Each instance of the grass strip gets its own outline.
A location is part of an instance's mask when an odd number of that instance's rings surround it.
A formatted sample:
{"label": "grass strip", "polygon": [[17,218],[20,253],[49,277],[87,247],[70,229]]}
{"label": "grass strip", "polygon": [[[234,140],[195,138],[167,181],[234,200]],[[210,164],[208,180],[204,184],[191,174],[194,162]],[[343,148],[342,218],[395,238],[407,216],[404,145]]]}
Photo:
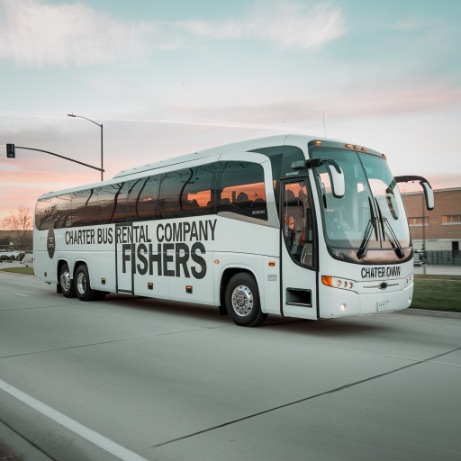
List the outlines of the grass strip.
{"label": "grass strip", "polygon": [[430,275],[415,275],[414,279],[415,285],[412,308],[434,310],[439,310],[461,312],[461,276],[443,275]]}
{"label": "grass strip", "polygon": [[34,275],[33,267],[14,267],[12,268],[1,268],[0,271],[8,272],[13,273],[21,274],[26,275]]}

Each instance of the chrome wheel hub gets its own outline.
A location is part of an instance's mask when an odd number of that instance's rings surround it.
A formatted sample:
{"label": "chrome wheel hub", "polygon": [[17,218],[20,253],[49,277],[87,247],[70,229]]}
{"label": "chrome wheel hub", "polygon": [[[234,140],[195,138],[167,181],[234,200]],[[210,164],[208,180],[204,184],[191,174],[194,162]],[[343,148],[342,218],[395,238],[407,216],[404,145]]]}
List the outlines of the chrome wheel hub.
{"label": "chrome wheel hub", "polygon": [[84,273],[79,273],[77,277],[76,286],[77,289],[80,294],[85,294],[87,289],[87,281]]}
{"label": "chrome wheel hub", "polygon": [[61,286],[65,292],[68,292],[70,290],[71,286],[71,282],[70,275],[69,271],[66,271],[62,273],[61,272],[60,281]]}
{"label": "chrome wheel hub", "polygon": [[250,314],[253,308],[254,303],[254,299],[253,294],[251,290],[248,286],[244,285],[239,285],[233,290],[231,298],[232,306],[234,311],[240,316],[246,316]]}

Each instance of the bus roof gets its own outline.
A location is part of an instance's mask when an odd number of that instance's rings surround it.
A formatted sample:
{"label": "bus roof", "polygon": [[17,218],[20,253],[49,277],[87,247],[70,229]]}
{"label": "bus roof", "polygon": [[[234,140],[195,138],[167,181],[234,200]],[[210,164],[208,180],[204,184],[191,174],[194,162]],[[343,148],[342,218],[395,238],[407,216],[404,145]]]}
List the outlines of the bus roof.
{"label": "bus roof", "polygon": [[295,135],[285,134],[259,138],[243,141],[227,144],[185,155],[176,157],[158,162],[148,164],[129,169],[123,170],[116,174],[113,178],[118,178],[136,174],[141,172],[158,169],[167,166],[175,165],[203,158],[206,158],[217,155],[232,152],[244,152],[260,148],[269,147],[279,145],[296,145],[302,148],[307,146],[308,141],[309,142],[320,138],[303,135]]}
{"label": "bus roof", "polygon": [[[271,147],[287,145],[299,147],[300,149],[305,150],[311,141],[317,141],[339,143],[343,144],[342,141],[306,135],[292,134],[283,134],[258,138],[227,144],[180,156],[176,156],[169,159],[164,160],[120,171],[111,178],[103,181],[102,184],[108,184],[120,182],[120,178],[124,182],[128,177],[170,166],[178,165],[200,159],[204,159],[215,156],[227,153],[253,151],[259,149]],[[102,182],[91,183],[62,190],[49,192],[41,195],[39,199],[51,197],[57,194],[62,194],[74,192],[85,188],[100,187]],[[379,154],[369,148],[368,153]]]}

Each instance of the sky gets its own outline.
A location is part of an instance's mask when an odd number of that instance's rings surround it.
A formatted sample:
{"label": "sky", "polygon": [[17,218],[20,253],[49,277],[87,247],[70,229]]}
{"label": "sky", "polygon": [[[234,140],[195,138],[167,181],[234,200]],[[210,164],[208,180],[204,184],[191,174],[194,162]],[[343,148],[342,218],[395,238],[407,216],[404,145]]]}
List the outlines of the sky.
{"label": "sky", "polygon": [[[101,130],[97,123],[103,126],[105,180],[121,170],[237,141],[285,133],[305,134],[336,139],[385,152],[394,175],[424,175],[435,189],[461,187],[461,145],[458,136],[461,126],[461,0],[232,0],[79,0],[0,0],[0,222],[21,206],[33,209],[37,198],[43,193],[100,181],[100,172],[41,152],[17,149],[15,159],[6,159],[5,144],[47,150],[100,168]],[[67,116],[70,112],[96,122]]]}

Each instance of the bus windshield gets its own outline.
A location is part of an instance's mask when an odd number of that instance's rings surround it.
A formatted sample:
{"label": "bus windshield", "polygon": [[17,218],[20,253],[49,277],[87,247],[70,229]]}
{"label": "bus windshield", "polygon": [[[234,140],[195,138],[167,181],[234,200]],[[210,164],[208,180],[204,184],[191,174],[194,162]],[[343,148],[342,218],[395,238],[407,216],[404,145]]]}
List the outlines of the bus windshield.
{"label": "bus windshield", "polygon": [[325,166],[316,168],[316,180],[319,193],[325,238],[330,254],[337,259],[363,264],[380,264],[402,262],[412,258],[410,235],[401,195],[384,157],[343,148],[327,146],[316,146],[310,150],[310,157],[315,158],[329,158],[335,160],[343,170],[346,180],[346,188],[345,195],[339,199],[334,197],[328,173]]}

